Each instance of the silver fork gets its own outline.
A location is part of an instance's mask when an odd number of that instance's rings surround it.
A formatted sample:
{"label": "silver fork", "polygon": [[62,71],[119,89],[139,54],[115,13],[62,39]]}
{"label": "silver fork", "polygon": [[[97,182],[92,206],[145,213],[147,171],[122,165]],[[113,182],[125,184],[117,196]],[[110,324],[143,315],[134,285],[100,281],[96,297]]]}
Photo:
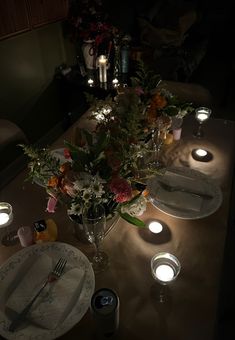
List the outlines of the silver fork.
{"label": "silver fork", "polygon": [[212,195],[203,193],[196,192],[190,189],[185,188],[178,186],[172,186],[164,182],[160,181],[158,181],[158,184],[165,190],[169,192],[173,192],[176,191],[189,193],[194,195],[197,196],[207,199],[212,199],[213,197]]}
{"label": "silver fork", "polygon": [[25,307],[15,318],[11,323],[9,327],[9,332],[14,332],[17,327],[25,320],[27,315],[35,301],[39,296],[43,290],[47,285],[47,284],[56,280],[62,275],[64,269],[67,262],[64,258],[60,258],[53,269],[48,275],[46,280],[42,286],[33,298]]}

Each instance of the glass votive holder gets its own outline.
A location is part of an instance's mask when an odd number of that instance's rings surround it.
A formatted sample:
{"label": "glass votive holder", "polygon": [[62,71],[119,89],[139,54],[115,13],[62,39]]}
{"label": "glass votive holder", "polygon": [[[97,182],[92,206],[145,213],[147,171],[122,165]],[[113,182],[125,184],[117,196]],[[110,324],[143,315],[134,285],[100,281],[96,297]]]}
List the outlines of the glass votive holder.
{"label": "glass votive holder", "polygon": [[212,110],[206,107],[200,107],[196,109],[196,112],[195,117],[198,121],[199,123],[203,123],[205,121],[210,117]]}
{"label": "glass votive holder", "polygon": [[176,279],[180,272],[181,268],[181,266],[179,260],[173,255],[169,253],[165,252],[161,252],[154,255],[151,260],[151,271],[154,279],[163,285],[166,285],[170,283]]}
{"label": "glass votive holder", "polygon": [[11,223],[13,219],[13,215],[12,208],[11,204],[10,204],[6,202],[0,202],[0,228],[5,227]]}

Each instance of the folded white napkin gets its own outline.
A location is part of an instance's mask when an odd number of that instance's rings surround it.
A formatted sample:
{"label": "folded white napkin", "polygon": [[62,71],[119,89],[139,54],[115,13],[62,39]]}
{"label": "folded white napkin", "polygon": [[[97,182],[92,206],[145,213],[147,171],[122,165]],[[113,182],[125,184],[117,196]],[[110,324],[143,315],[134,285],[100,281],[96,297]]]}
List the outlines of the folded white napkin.
{"label": "folded white napkin", "polygon": [[200,211],[201,209],[202,204],[203,200],[200,196],[196,196],[189,193],[177,191],[173,192],[170,192],[165,190],[160,187],[157,187],[154,197],[155,199],[164,204],[168,205],[172,207],[179,208],[185,210]]}
{"label": "folded white napkin", "polygon": [[[73,268],[64,273],[61,278],[51,283],[49,283],[35,302],[28,315],[29,320],[46,329],[55,329],[66,317],[73,307],[80,295],[85,275],[84,270],[77,268]],[[53,269],[52,259],[44,253],[35,261],[30,269],[26,273],[10,296],[5,306],[20,314],[20,312],[34,296],[40,288],[47,277],[49,272]]]}
{"label": "folded white napkin", "polygon": [[173,187],[178,187],[190,190],[198,194],[206,193],[206,188],[205,183],[202,179],[198,178],[190,177],[186,175],[167,170],[164,175],[159,176],[155,178],[151,182],[150,189],[150,193],[153,198],[162,203],[172,207],[179,208],[185,210],[200,211],[202,207],[203,198],[195,195],[191,193],[179,191],[171,191],[166,190],[160,186],[159,181],[163,182]]}
{"label": "folded white napkin", "polygon": [[202,178],[194,177],[192,175],[192,177],[169,170],[167,170],[162,178],[163,181],[170,185],[175,186],[179,186],[183,188],[191,190],[199,194],[205,194],[207,193],[206,189],[205,182]]}

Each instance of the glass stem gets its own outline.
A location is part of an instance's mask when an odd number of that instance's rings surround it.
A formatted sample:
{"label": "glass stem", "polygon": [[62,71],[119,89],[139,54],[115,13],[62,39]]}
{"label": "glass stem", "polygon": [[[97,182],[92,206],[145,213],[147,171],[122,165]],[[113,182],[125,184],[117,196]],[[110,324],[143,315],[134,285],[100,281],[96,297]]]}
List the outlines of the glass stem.
{"label": "glass stem", "polygon": [[95,249],[95,253],[94,258],[97,260],[99,260],[100,256],[100,242],[97,240],[96,239],[94,243]]}

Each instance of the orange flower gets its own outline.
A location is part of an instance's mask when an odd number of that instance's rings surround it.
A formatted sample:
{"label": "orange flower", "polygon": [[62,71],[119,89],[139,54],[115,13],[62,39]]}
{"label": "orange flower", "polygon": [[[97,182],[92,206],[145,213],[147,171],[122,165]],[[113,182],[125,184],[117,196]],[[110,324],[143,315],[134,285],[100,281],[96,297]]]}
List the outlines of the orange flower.
{"label": "orange flower", "polygon": [[55,176],[51,177],[48,181],[48,186],[51,187],[57,187],[59,183],[59,181],[58,177]]}
{"label": "orange flower", "polygon": [[64,173],[68,172],[71,168],[71,164],[68,162],[64,163],[60,166],[60,172],[64,174]]}
{"label": "orange flower", "polygon": [[157,109],[162,109],[167,105],[167,101],[165,97],[158,92],[156,92],[156,93],[152,98],[151,104]]}

